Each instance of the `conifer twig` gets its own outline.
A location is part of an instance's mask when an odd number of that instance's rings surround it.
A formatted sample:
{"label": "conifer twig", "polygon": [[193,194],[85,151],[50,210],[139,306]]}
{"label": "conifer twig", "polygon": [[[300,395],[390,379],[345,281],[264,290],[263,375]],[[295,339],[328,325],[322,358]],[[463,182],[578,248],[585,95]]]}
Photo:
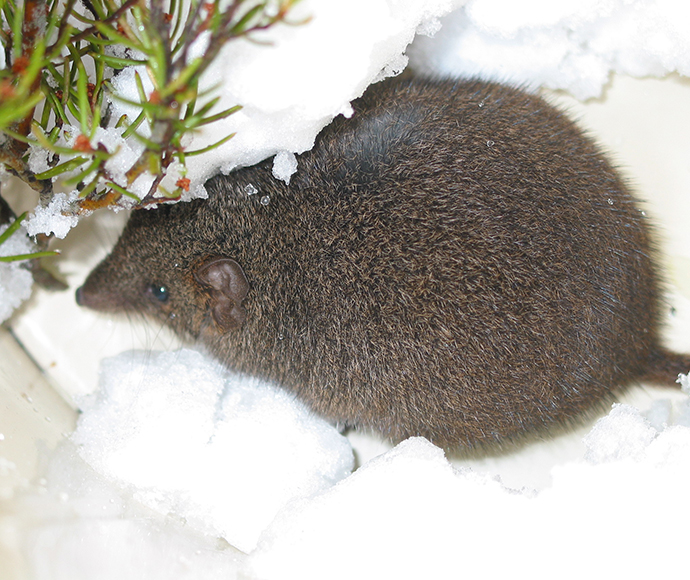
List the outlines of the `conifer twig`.
{"label": "conifer twig", "polygon": [[[199,79],[226,43],[287,21],[287,14],[298,0],[233,0],[229,2],[196,0],[159,2],[137,0],[0,0],[0,38],[7,65],[0,70],[0,164],[41,193],[41,205],[48,205],[60,182],[75,187],[79,195],[71,211],[75,213],[116,205],[142,206],[180,197],[190,183],[184,178],[186,157],[205,150],[187,152],[182,144],[186,134],[236,113],[240,106],[213,111],[218,99],[199,93]],[[146,92],[138,72],[139,98],[135,103],[142,111],[136,118],[111,119],[111,101],[118,98],[108,80],[117,72],[132,66],[144,66],[154,89]],[[144,149],[126,173],[122,183],[109,170],[108,162],[115,154],[93,140],[98,128],[121,128],[123,138],[136,139]],[[36,172],[28,163],[28,148],[45,150],[48,167]],[[173,161],[179,164],[182,177],[170,192],[160,185]],[[153,176],[144,195],[136,196],[130,188],[144,172]],[[204,54],[191,59],[191,49],[205,35],[208,44]],[[228,136],[213,144],[212,149],[233,136]],[[110,46],[121,47],[115,53]]]}

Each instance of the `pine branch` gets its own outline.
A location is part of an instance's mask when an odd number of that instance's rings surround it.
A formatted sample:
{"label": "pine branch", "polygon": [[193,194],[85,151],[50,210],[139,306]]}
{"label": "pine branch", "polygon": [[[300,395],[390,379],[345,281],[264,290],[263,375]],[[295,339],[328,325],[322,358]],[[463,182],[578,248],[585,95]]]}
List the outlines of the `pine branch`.
{"label": "pine branch", "polygon": [[[212,111],[218,100],[198,93],[199,79],[226,43],[282,23],[297,0],[232,0],[222,10],[220,0],[209,2],[190,0],[185,10],[181,1],[157,2],[135,0],[0,0],[0,41],[4,49],[6,65],[0,72],[0,162],[11,172],[40,192],[42,205],[48,204],[59,182],[76,187],[80,195],[72,210],[77,213],[134,201],[137,207],[180,197],[190,184],[184,177],[186,157],[209,149],[187,152],[181,144],[188,133],[239,111],[239,105],[219,112]],[[109,102],[117,98],[108,82],[111,75],[125,67],[144,65],[154,90],[147,94],[139,77],[139,100],[134,103],[142,109],[137,119],[110,119]],[[126,183],[118,183],[107,167],[115,153],[92,143],[98,127],[122,127],[123,137],[137,139],[145,148],[126,174]],[[51,153],[48,158],[49,169],[34,173],[28,165],[28,147],[41,147]],[[171,192],[160,185],[173,160],[182,165],[182,177]],[[139,198],[131,190],[134,181],[146,171],[154,176],[146,194]],[[191,59],[191,48],[203,35],[209,36],[205,55]],[[115,56],[110,47],[114,44],[126,49]],[[150,132],[146,138],[141,132],[145,123]],[[212,148],[230,139],[231,135],[219,140]]]}

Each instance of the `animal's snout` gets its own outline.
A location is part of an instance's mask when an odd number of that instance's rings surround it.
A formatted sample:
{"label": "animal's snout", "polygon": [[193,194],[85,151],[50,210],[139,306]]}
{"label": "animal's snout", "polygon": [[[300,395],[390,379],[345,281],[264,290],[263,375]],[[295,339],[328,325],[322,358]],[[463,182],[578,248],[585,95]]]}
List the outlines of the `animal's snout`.
{"label": "animal's snout", "polygon": [[83,285],[76,290],[75,295],[76,302],[80,306],[99,311],[109,312],[116,311],[124,306],[124,302],[119,294],[112,292],[106,291],[91,282],[89,277]]}
{"label": "animal's snout", "polygon": [[76,291],[75,293],[75,297],[76,301],[79,306],[87,306],[85,302],[84,296],[83,287],[79,287]]}

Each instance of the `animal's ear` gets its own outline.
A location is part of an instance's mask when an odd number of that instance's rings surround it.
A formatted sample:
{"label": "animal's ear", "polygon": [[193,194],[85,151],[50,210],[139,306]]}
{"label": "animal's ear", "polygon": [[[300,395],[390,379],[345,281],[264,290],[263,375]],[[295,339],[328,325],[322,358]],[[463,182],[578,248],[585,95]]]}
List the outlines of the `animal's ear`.
{"label": "animal's ear", "polygon": [[249,285],[243,270],[237,262],[229,258],[221,257],[214,257],[202,264],[194,273],[195,279],[210,295],[210,305],[213,318],[222,331],[239,329],[246,318],[246,314],[241,304],[249,289]]}

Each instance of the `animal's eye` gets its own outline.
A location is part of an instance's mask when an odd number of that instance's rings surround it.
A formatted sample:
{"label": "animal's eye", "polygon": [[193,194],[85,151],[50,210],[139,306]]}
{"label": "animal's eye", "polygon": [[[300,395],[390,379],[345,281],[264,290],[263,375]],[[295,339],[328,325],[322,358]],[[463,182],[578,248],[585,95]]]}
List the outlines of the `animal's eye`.
{"label": "animal's eye", "polygon": [[158,284],[151,284],[146,290],[158,301],[162,303],[166,302],[169,297],[169,292],[166,286]]}

